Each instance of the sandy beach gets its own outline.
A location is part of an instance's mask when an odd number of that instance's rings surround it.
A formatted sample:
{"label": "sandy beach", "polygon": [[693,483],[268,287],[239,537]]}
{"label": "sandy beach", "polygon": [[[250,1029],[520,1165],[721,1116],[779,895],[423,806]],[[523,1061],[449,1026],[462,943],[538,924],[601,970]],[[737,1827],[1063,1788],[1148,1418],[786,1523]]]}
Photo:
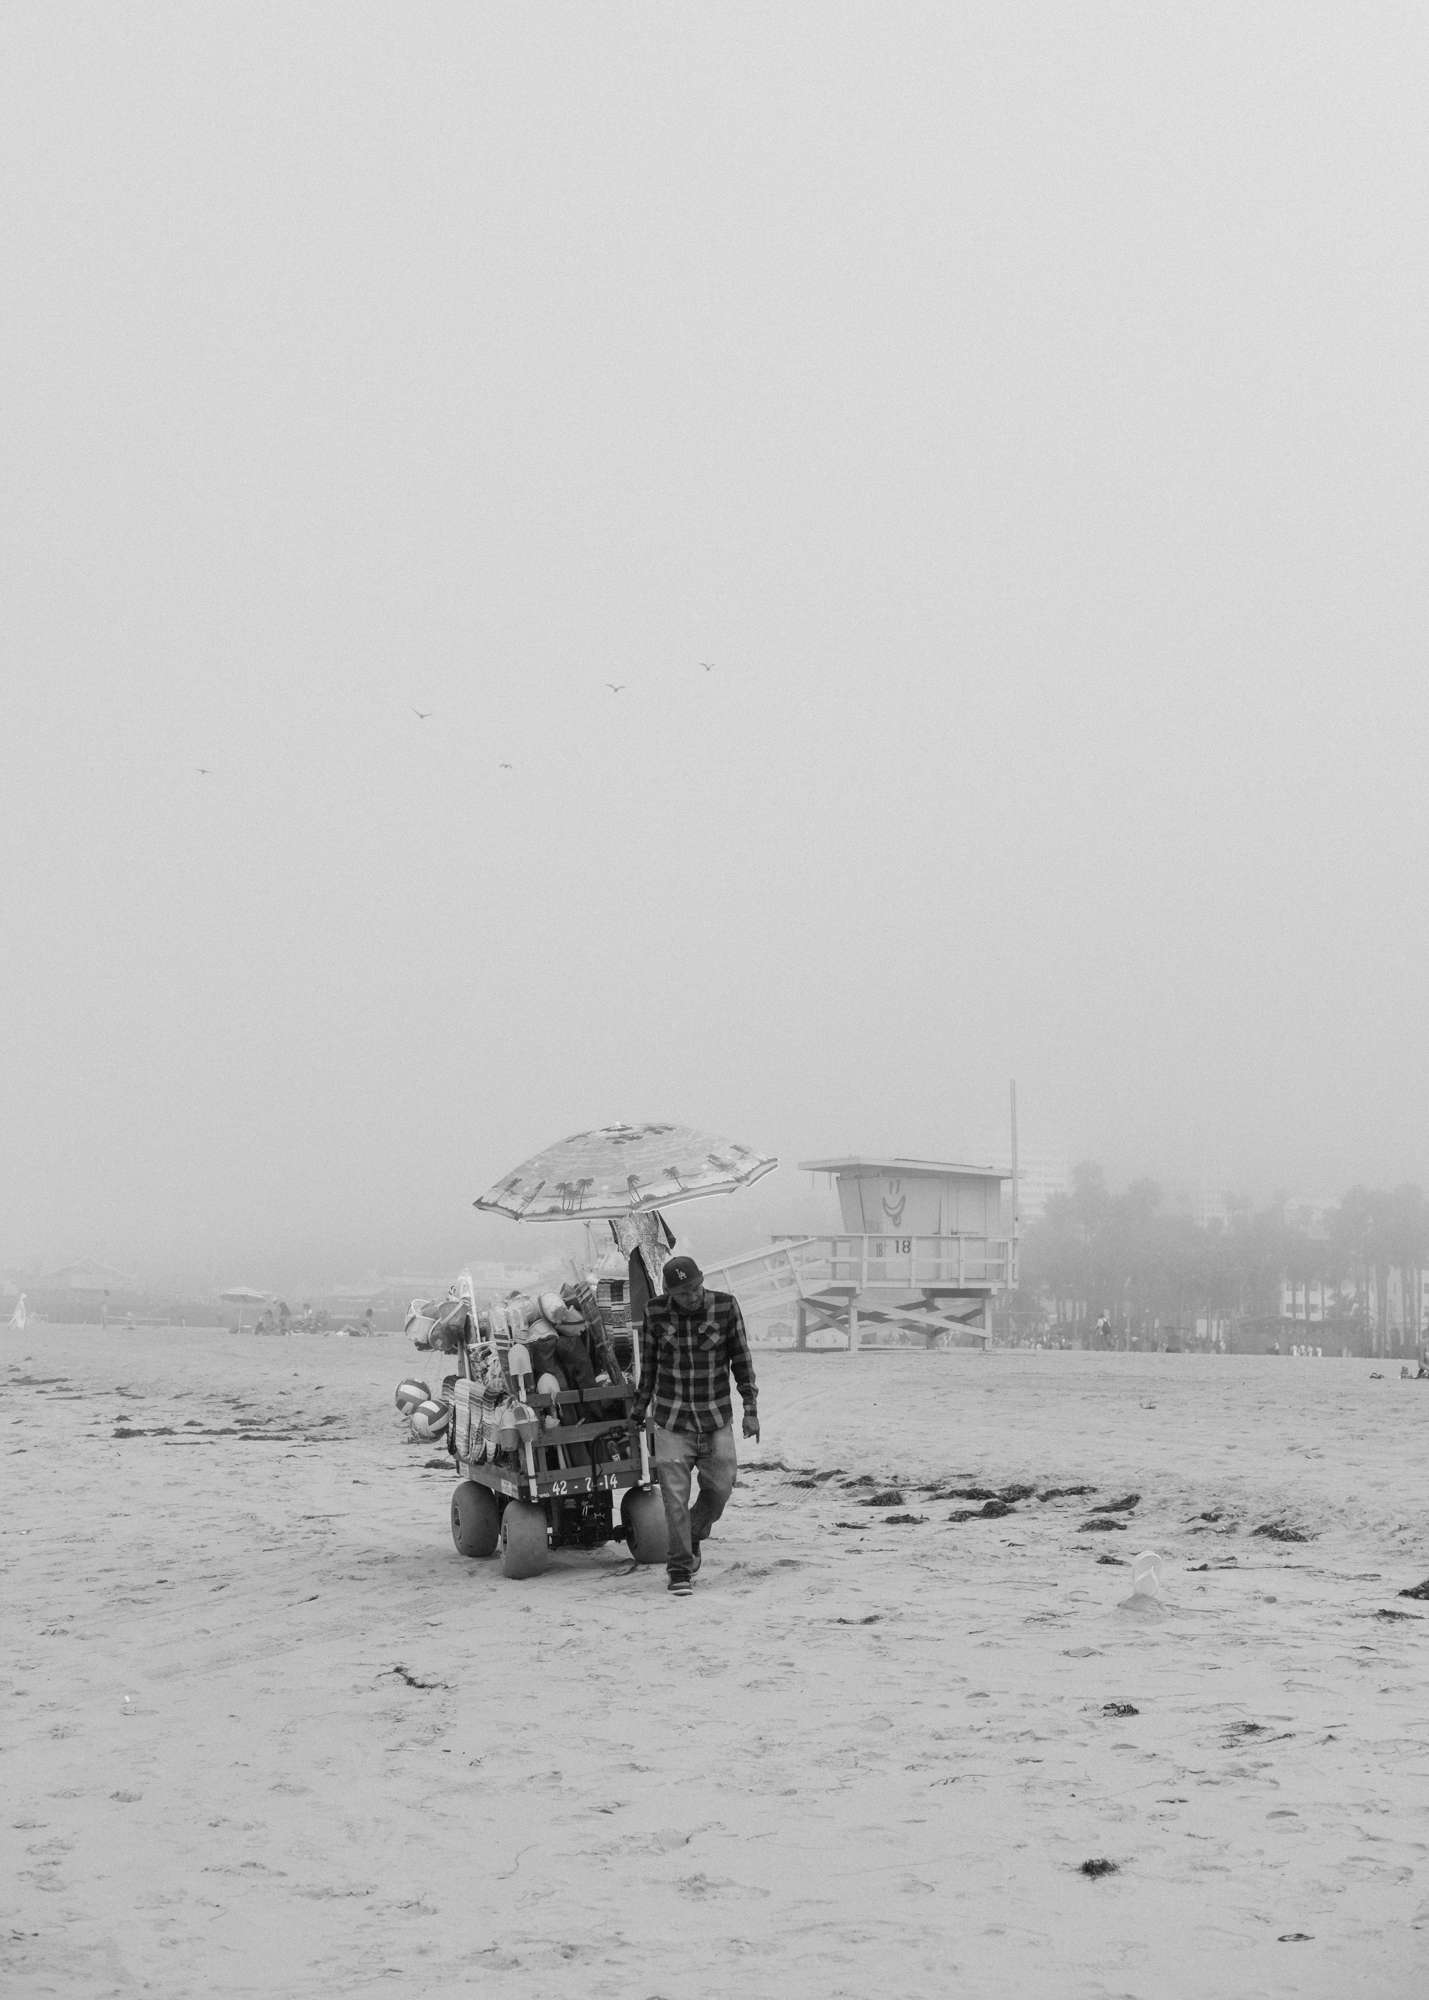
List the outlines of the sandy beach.
{"label": "sandy beach", "polygon": [[[1008,1352],[758,1355],[764,1428],[688,1602],[616,1547],[564,1555],[527,1583],[452,1550],[447,1461],[408,1439],[392,1403],[401,1376],[429,1373],[405,1342],[29,1327],[3,1338],[5,1503],[4,1990],[9,1996],[481,1994],[701,2000],[713,1995],[1094,2000],[1409,2000],[1429,1983],[1429,1602],[1399,1594],[1429,1577],[1429,1388],[1367,1361]],[[1131,1557],[1146,1548],[1165,1558],[1161,1600],[1131,1596]]]}

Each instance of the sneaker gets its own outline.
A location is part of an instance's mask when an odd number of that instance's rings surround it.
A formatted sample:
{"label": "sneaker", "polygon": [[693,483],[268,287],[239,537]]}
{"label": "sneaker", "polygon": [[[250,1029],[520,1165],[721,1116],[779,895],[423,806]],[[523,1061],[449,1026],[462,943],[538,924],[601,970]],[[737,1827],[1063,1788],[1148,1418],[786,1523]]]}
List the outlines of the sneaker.
{"label": "sneaker", "polygon": [[693,1582],[690,1574],[683,1571],[671,1572],[668,1579],[667,1586],[668,1592],[679,1595],[691,1595],[693,1591]]}

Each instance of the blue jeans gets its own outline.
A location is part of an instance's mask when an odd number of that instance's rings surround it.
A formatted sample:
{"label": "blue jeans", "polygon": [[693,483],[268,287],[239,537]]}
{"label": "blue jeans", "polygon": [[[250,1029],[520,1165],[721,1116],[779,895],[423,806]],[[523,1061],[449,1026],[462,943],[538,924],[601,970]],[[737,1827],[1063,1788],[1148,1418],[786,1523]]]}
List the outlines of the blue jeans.
{"label": "blue jeans", "polygon": [[[654,1428],[654,1462],[665,1510],[668,1533],[668,1570],[690,1572],[694,1544],[703,1541],[723,1512],[737,1480],[737,1454],[732,1424],[705,1434]],[[692,1476],[699,1469],[699,1494],[692,1508],[690,1501]]]}

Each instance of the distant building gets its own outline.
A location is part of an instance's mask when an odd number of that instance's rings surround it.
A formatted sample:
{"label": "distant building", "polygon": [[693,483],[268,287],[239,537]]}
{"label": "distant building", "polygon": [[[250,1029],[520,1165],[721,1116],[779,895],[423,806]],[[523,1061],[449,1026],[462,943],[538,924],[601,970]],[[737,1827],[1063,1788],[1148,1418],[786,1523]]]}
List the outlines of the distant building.
{"label": "distant building", "polygon": [[1018,1204],[1020,1224],[1023,1230],[1043,1217],[1049,1200],[1055,1195],[1064,1195],[1070,1192],[1071,1182],[1070,1165],[1065,1155],[1034,1150],[1024,1153],[1019,1148],[1018,1167]]}
{"label": "distant building", "polygon": [[[1285,1278],[1280,1283],[1280,1315],[1282,1319],[1304,1324],[1320,1324],[1349,1317],[1355,1304],[1355,1289],[1350,1283],[1321,1280],[1298,1282]],[[1371,1283],[1370,1296],[1372,1303],[1374,1288]]]}
{"label": "distant building", "polygon": [[1225,1180],[1214,1175],[1203,1175],[1197,1182],[1173,1181],[1162,1186],[1162,1209],[1169,1215],[1187,1218],[1200,1228],[1227,1227],[1231,1221],[1233,1201]]}
{"label": "distant building", "polygon": [[1362,1272],[1357,1280],[1350,1278],[1298,1281],[1283,1277],[1280,1286],[1280,1316],[1284,1329],[1292,1338],[1296,1327],[1336,1329],[1336,1337],[1355,1328],[1369,1341],[1367,1352],[1394,1352],[1417,1346],[1429,1325],[1429,1272],[1387,1267],[1382,1299],[1379,1274],[1372,1269]]}
{"label": "distant building", "polygon": [[1229,1227],[1232,1212],[1230,1195],[1224,1178],[1213,1180],[1203,1177],[1197,1188],[1194,1216],[1199,1228]]}
{"label": "distant building", "polygon": [[1321,1195],[1294,1195],[1286,1198],[1281,1210],[1285,1224],[1315,1241],[1328,1241],[1331,1233],[1331,1219],[1341,1205],[1339,1197]]}
{"label": "distant building", "polygon": [[138,1283],[137,1277],[95,1260],[84,1259],[39,1275],[33,1282],[34,1289],[45,1293],[66,1292],[86,1296],[100,1296],[111,1291],[133,1291]]}

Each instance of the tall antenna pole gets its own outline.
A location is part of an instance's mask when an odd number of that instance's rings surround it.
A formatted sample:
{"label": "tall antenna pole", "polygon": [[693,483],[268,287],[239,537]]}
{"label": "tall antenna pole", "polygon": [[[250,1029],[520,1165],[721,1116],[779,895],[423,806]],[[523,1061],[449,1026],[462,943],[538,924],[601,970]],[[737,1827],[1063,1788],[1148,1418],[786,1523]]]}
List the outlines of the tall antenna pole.
{"label": "tall antenna pole", "polygon": [[1018,1283],[1018,1260],[1020,1229],[1020,1199],[1018,1157],[1017,1099],[1015,1079],[1010,1084],[1012,1230],[1012,1240],[1009,1267],[1009,1289],[1015,1289]]}

